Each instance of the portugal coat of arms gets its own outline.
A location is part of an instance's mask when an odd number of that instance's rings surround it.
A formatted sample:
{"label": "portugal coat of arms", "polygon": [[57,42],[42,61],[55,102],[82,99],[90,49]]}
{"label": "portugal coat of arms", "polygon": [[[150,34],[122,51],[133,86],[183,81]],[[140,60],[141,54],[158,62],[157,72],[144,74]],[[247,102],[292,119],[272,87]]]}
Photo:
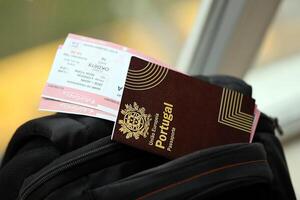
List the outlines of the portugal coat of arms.
{"label": "portugal coat of arms", "polygon": [[145,114],[145,108],[143,107],[139,107],[139,105],[135,102],[134,101],[133,105],[129,104],[125,104],[125,109],[122,109],[121,112],[123,114],[124,118],[118,121],[118,122],[121,127],[119,130],[124,134],[126,134],[126,139],[129,139],[133,137],[137,140],[141,136],[145,138],[147,137],[149,133],[148,132],[150,124],[151,119],[151,115],[149,114]]}

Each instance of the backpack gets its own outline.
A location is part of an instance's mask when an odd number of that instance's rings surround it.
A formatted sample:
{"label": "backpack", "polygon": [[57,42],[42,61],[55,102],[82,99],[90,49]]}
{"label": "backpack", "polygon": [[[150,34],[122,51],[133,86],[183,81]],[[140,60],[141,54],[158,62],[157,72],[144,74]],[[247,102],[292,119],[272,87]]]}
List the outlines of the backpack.
{"label": "backpack", "polygon": [[[278,127],[277,121],[264,114],[260,116],[253,143],[240,143],[224,145],[200,150],[173,160],[168,159],[142,151],[111,141],[110,137],[113,127],[113,122],[100,119],[83,116],[57,113],[53,115],[32,120],[22,125],[13,136],[6,150],[0,169],[0,193],[3,200],[38,200],[42,199],[51,200],[69,200],[136,199],[182,199],[199,200],[230,199],[275,199],[296,199],[291,182],[283,150],[275,132]],[[235,90],[251,96],[252,91],[251,87],[241,80],[226,76],[213,76],[209,77],[199,76],[198,78],[220,86]]]}

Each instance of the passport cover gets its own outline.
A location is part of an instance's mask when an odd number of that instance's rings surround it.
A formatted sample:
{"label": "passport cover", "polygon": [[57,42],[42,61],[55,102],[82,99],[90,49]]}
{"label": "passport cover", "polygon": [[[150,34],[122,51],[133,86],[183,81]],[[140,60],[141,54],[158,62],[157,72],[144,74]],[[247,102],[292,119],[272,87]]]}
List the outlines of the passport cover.
{"label": "passport cover", "polygon": [[210,84],[183,74],[136,57],[132,57],[129,68],[117,119],[112,136],[112,140],[126,144],[143,150],[161,155],[168,158],[175,158],[202,149],[214,146],[241,142],[248,143],[251,135],[253,125],[255,105],[255,100],[238,92]]}

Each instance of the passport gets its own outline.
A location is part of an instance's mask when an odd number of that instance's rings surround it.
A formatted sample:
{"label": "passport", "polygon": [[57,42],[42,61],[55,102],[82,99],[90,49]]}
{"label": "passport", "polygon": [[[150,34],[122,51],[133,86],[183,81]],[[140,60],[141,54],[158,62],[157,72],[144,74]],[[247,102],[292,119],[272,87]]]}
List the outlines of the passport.
{"label": "passport", "polygon": [[257,108],[256,110],[255,100],[236,91],[214,85],[188,76],[159,65],[133,56],[131,58],[120,105],[112,136],[112,140],[143,150],[173,159],[198,150],[210,147],[232,143],[249,143],[253,137],[259,115]]}

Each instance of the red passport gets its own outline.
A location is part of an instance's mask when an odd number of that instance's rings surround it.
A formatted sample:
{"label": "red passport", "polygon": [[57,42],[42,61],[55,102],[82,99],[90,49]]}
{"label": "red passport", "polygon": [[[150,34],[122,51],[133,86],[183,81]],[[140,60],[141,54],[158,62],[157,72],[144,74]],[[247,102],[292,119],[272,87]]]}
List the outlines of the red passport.
{"label": "red passport", "polygon": [[255,128],[255,100],[238,92],[207,83],[153,63],[140,59],[132,56],[117,119],[112,136],[112,140],[126,144],[143,150],[161,155],[168,158],[174,158],[202,149],[214,146],[241,142],[248,143]]}

